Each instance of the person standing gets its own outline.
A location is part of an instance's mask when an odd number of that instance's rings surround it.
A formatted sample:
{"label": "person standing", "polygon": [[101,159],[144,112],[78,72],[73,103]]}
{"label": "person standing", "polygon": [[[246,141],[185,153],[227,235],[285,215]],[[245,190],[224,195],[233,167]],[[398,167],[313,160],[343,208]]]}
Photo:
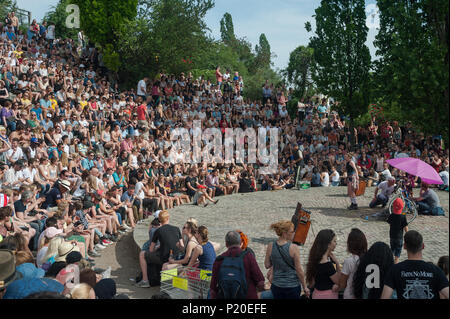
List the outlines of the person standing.
{"label": "person standing", "polygon": [[404,247],[407,251],[408,259],[404,261],[392,266],[385,279],[381,299],[390,299],[395,289],[398,299],[449,299],[449,283],[443,271],[438,267],[433,264],[423,261],[423,257],[422,252],[424,248],[423,237],[419,232],[412,230],[406,233],[404,237]]}
{"label": "person standing", "polygon": [[309,296],[309,290],[306,285],[304,273],[301,265],[299,249],[297,245],[292,243],[293,238],[295,233],[294,228],[294,224],[290,221],[281,221],[271,225],[270,229],[274,230],[279,238],[268,245],[264,263],[267,270],[273,268],[273,277],[271,285],[271,289],[274,299],[300,299],[302,288],[308,298]]}
{"label": "person standing", "polygon": [[358,207],[356,199],[356,192],[359,186],[359,182],[358,169],[357,171],[356,165],[351,153],[347,153],[345,156],[346,163],[347,179],[347,185],[348,195],[351,201],[351,205],[347,208],[350,210],[356,210],[359,208]]}
{"label": "person standing", "polygon": [[360,257],[367,252],[368,246],[366,237],[362,231],[356,228],[352,228],[348,236],[347,243],[347,250],[351,255],[344,260],[342,271],[339,280],[339,289],[345,289],[343,295],[343,299],[355,299],[353,291],[353,279],[355,272],[356,272]]}
{"label": "person standing", "polygon": [[333,252],[337,244],[337,238],[334,232],[330,229],[324,229],[318,233],[310,250],[307,266],[306,279],[308,286],[314,288],[312,295],[312,299],[338,299],[338,295],[340,274],[340,265]]}
{"label": "person standing", "polygon": [[397,264],[400,256],[403,244],[403,231],[408,232],[408,224],[406,218],[402,213],[404,207],[404,203],[401,198],[397,198],[393,203],[393,213],[388,217],[387,221],[390,225],[390,243],[391,249],[394,255],[394,263]]}
{"label": "person standing", "polygon": [[137,95],[142,98],[143,101],[146,101],[147,89],[147,84],[149,79],[147,77],[143,77],[145,78],[143,79],[138,82],[137,93]]}

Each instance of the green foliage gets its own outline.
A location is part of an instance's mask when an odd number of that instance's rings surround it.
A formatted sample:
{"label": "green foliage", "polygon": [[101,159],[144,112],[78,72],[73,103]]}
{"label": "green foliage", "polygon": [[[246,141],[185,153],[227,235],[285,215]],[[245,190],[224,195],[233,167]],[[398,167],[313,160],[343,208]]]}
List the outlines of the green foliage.
{"label": "green foliage", "polygon": [[[365,44],[368,30],[366,25],[365,0],[350,1],[346,0],[322,0],[320,6],[315,10],[316,27],[315,36],[311,38],[309,46],[314,49],[313,79],[321,93],[333,97],[340,102],[340,111],[354,119],[365,112],[369,103],[369,72],[371,61],[369,49]],[[310,24],[306,28],[311,29]]]}
{"label": "green foliage", "polygon": [[293,98],[292,100],[287,103],[287,110],[289,115],[291,119],[293,119],[297,118],[298,114],[298,105],[299,99],[297,98]]}
{"label": "green foliage", "polygon": [[271,64],[271,48],[269,43],[265,35],[266,34],[261,34],[259,40],[259,45],[256,45],[255,49],[256,55],[254,62],[254,69],[257,69],[270,68]]}
{"label": "green foliage", "polygon": [[17,7],[16,2],[15,0],[0,0],[0,16],[3,21],[4,19],[10,11],[11,13],[11,9],[15,7]]}
{"label": "green foliage", "polygon": [[269,83],[273,83],[276,86],[283,84],[281,76],[271,69],[267,68],[265,69],[261,69],[257,71],[257,72],[253,74],[249,74],[244,80],[244,96],[252,100],[261,100],[262,96],[262,87],[267,79]]}
{"label": "green foliage", "polygon": [[221,38],[223,42],[229,45],[229,44],[233,43],[236,39],[234,32],[234,27],[231,14],[227,12],[226,12],[220,22],[220,24]]}
{"label": "green foliage", "polygon": [[55,34],[57,38],[71,38],[75,40],[77,38],[77,34],[78,30],[66,27],[66,20],[69,14],[66,12],[66,8],[71,2],[71,0],[60,0],[56,6],[52,6],[50,11],[45,14],[43,21],[47,21],[49,26],[52,22],[55,26]]}
{"label": "green foliage", "polygon": [[309,91],[310,94],[313,84],[311,77],[311,68],[313,63],[313,59],[314,51],[311,47],[300,46],[290,53],[290,56],[288,66],[283,72],[283,73],[286,78],[288,83],[292,84],[294,87],[295,96],[299,98],[305,97]]}
{"label": "green foliage", "polygon": [[448,30],[449,12],[448,1],[431,0],[409,1],[397,1],[379,0],[378,4],[380,11],[380,30],[374,43],[380,58],[375,64],[376,69],[374,90],[377,97],[384,100],[392,109],[395,114],[414,123],[425,133],[433,134],[440,133],[448,139],[449,99]]}

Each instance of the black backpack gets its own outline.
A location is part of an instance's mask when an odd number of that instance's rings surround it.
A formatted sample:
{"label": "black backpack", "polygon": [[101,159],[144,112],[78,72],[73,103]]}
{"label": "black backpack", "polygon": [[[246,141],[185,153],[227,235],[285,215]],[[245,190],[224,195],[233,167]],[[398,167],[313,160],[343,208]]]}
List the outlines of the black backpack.
{"label": "black backpack", "polygon": [[219,256],[215,261],[222,261],[219,271],[218,276],[218,290],[217,299],[246,299],[248,289],[247,284],[245,271],[244,264],[244,258],[248,251],[243,251],[240,255],[235,257],[227,256]]}

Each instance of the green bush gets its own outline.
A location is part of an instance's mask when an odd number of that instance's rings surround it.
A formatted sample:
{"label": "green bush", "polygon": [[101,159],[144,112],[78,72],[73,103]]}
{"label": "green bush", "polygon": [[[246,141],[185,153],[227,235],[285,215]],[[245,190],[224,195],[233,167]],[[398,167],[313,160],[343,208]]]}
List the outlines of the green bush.
{"label": "green bush", "polygon": [[292,100],[287,103],[287,107],[288,113],[291,119],[293,119],[297,118],[298,112],[298,105],[299,99],[295,98],[294,98]]}

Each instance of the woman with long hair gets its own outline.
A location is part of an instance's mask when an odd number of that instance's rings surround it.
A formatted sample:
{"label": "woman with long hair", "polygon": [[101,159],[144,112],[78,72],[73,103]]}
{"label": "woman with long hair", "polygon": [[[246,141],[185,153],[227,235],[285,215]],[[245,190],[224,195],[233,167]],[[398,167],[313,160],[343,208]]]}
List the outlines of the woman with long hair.
{"label": "woman with long hair", "polygon": [[208,234],[209,236],[208,230],[206,226],[200,226],[197,230],[195,237],[199,244],[195,248],[192,253],[192,255],[189,262],[188,267],[193,267],[197,262],[197,258],[199,262],[198,267],[199,269],[208,270],[212,271],[213,264],[216,258],[216,253],[213,244],[209,240]]}
{"label": "woman with long hair", "polygon": [[351,255],[344,260],[342,271],[339,282],[340,289],[345,289],[343,294],[344,299],[355,299],[353,292],[353,278],[356,271],[359,260],[367,251],[368,247],[367,240],[365,234],[360,230],[356,228],[352,228],[348,236],[347,243],[347,250]]}
{"label": "woman with long hair", "polygon": [[394,264],[393,254],[389,246],[383,242],[375,242],[369,249],[359,260],[359,263],[353,279],[353,294],[356,299],[379,299],[384,285],[380,284],[379,288],[367,287],[366,282],[366,278],[371,273],[366,271],[367,265],[374,265],[378,266],[379,272],[379,280],[382,284],[386,275],[389,270]]}
{"label": "woman with long hair", "polygon": [[278,240],[268,244],[264,263],[267,270],[273,268],[273,277],[271,287],[271,291],[273,295],[274,299],[300,299],[302,288],[307,296],[309,296],[309,290],[306,284],[303,270],[301,265],[299,249],[297,245],[292,243],[293,238],[295,233],[294,228],[294,224],[290,221],[281,221],[271,225],[270,228],[276,232]]}
{"label": "woman with long hair", "polygon": [[310,250],[307,266],[306,277],[307,284],[314,289],[312,296],[312,299],[338,299],[338,295],[340,271],[340,265],[333,253],[337,243],[337,238],[333,230],[329,229],[324,229],[318,233]]}

